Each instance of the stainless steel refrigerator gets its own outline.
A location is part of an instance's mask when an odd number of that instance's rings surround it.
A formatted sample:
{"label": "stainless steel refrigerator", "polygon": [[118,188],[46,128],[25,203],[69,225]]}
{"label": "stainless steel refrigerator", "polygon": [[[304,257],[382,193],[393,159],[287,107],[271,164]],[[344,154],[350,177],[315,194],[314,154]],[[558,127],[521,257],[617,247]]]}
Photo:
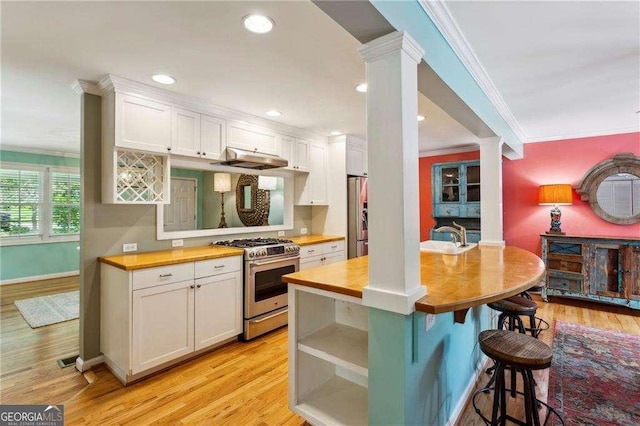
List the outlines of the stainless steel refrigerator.
{"label": "stainless steel refrigerator", "polygon": [[348,177],[348,258],[360,257],[368,254],[368,221],[367,198],[367,178],[361,177]]}

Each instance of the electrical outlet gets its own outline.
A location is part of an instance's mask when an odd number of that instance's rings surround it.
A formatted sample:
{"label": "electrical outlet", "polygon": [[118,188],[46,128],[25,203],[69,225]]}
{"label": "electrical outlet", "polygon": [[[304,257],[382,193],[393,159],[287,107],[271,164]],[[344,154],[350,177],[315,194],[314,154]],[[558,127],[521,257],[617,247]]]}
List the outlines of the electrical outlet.
{"label": "electrical outlet", "polygon": [[183,239],[175,239],[177,240],[172,240],[172,247],[183,247],[184,244]]}
{"label": "electrical outlet", "polygon": [[426,314],[425,329],[425,331],[427,331],[433,327],[435,325],[436,321],[436,315],[432,314]]}
{"label": "electrical outlet", "polygon": [[285,231],[278,231],[278,237],[284,237],[285,235]]}
{"label": "electrical outlet", "polygon": [[301,227],[300,232],[302,235],[306,235],[307,233],[307,228],[302,228]]}
{"label": "electrical outlet", "polygon": [[137,251],[137,243],[124,243],[123,246],[122,251],[126,253],[127,252],[133,252]]}

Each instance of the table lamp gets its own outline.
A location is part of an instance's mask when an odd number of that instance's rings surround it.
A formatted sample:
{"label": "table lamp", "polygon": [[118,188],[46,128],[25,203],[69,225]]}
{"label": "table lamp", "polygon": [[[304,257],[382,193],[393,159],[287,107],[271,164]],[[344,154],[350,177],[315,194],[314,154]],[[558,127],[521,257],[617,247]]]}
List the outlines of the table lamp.
{"label": "table lamp", "polygon": [[258,176],[258,189],[265,190],[266,192],[266,199],[265,201],[266,205],[265,212],[262,225],[267,227],[268,223],[268,218],[270,210],[270,193],[269,191],[277,189],[277,177],[273,176]]}
{"label": "table lamp", "polygon": [[214,191],[221,193],[221,218],[219,223],[218,228],[228,228],[225,218],[224,205],[224,193],[230,191],[231,187],[231,181],[229,173],[214,173]]}
{"label": "table lamp", "polygon": [[551,221],[550,229],[546,234],[558,234],[562,235],[566,234],[561,229],[561,212],[558,206],[561,205],[572,205],[572,187],[568,184],[551,184],[549,185],[541,185],[539,188],[539,205],[552,205],[554,206],[550,213]]}

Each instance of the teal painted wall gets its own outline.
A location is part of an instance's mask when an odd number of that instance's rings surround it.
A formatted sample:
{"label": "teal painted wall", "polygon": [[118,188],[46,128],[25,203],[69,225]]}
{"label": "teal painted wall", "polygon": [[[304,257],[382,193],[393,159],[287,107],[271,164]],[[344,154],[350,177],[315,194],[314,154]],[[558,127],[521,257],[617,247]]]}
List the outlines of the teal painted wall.
{"label": "teal painted wall", "polygon": [[469,310],[464,324],[454,323],[453,313],[436,315],[436,323],[429,331],[425,331],[426,315],[418,312],[407,316],[371,308],[369,312],[369,425],[442,425],[446,424],[480,364],[481,353],[477,344],[477,336],[482,330],[490,328],[490,310],[484,306]]}
{"label": "teal painted wall", "polygon": [[371,0],[371,2],[390,24],[399,31],[405,31],[419,43],[425,50],[424,59],[438,75],[496,134],[502,136],[509,144],[513,143],[517,144],[521,142],[504,120],[471,75],[418,2],[414,0],[408,1],[391,1]]}
{"label": "teal painted wall", "polygon": [[[0,281],[24,278],[75,271],[79,271],[79,263],[78,240],[73,242],[47,243],[7,246],[0,247]],[[12,151],[0,150],[0,161],[19,163],[69,167],[79,167],[79,158],[73,157],[66,157],[43,154],[24,153]]]}

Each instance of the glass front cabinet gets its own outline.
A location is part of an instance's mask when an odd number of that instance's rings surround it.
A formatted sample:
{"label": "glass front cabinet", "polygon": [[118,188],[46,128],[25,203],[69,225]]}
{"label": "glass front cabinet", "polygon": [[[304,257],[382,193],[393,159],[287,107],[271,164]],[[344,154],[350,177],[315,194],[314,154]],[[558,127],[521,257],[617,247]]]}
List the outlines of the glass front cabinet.
{"label": "glass front cabinet", "polygon": [[433,217],[442,217],[480,218],[480,165],[479,161],[465,161],[467,162],[447,163],[434,164],[432,170],[433,194]]}

